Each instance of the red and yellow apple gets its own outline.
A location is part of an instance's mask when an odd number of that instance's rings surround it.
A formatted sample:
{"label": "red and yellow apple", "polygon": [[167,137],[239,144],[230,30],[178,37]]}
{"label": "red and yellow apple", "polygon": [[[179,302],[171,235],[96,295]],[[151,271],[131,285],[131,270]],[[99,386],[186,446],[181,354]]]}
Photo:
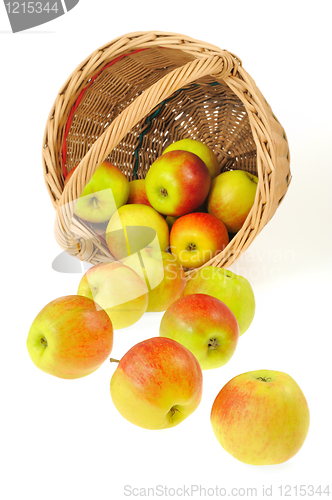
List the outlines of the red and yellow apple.
{"label": "red and yellow apple", "polygon": [[73,169],[69,171],[64,181],[64,188],[67,185],[70,179],[74,173],[78,166],[77,164]]}
{"label": "red and yellow apple", "polygon": [[201,401],[202,393],[202,372],[198,362],[189,350],[180,344],[170,339],[156,337],[141,342],[132,347],[121,359],[112,377],[110,387],[112,400],[119,413],[131,423],[144,428],[153,430],[169,428],[177,425],[195,411]]}
{"label": "red and yellow apple", "polygon": [[173,302],[179,298],[185,286],[186,282],[185,275],[182,266],[179,265],[175,256],[165,252],[150,251],[151,249],[141,251],[139,256],[136,254],[130,256],[123,261],[124,264],[134,269],[141,278],[146,281],[149,292],[149,300],[147,312],[161,312],[166,310]]}
{"label": "red and yellow apple", "polygon": [[194,273],[188,281],[182,293],[182,296],[201,293],[210,295],[219,299],[229,307],[238,321],[240,334],[241,335],[248,329],[252,322],[255,314],[255,299],[252,287],[247,279],[234,273],[229,270],[212,266],[207,266],[194,272]]}
{"label": "red and yellow apple", "polygon": [[84,275],[79,283],[78,294],[92,299],[102,308],[106,311],[111,320],[115,330],[125,328],[135,323],[142,317],[146,310],[148,305],[148,289],[145,283],[135,271],[119,262],[111,262],[107,263],[100,263],[90,268]]}
{"label": "red and yellow apple", "polygon": [[209,192],[211,182],[209,170],[203,161],[195,154],[185,151],[171,151],[160,156],[151,166],[146,176],[146,191],[150,203],[159,213],[172,216],[180,216],[192,212],[204,202]]}
{"label": "red and yellow apple", "polygon": [[118,261],[145,248],[151,248],[158,251],[166,251],[169,245],[169,229],[164,217],[157,212],[151,207],[145,205],[135,204],[121,206],[113,215],[106,229],[106,240],[109,250]]}
{"label": "red and yellow apple", "polygon": [[173,224],[170,235],[170,247],[172,252],[177,258],[179,264],[186,268],[197,268],[209,261],[226,247],[229,241],[229,237],[225,226],[222,221],[212,215],[204,213],[192,213],[181,217]]}
{"label": "red and yellow apple", "polygon": [[239,336],[239,329],[238,324],[234,315],[226,305],[218,299],[204,294],[195,294],[180,298],[169,307],[163,316],[160,326],[160,336],[170,338],[179,342],[187,348],[194,354],[203,370],[218,368],[226,364],[232,357],[236,349]]}
{"label": "red and yellow apple", "polygon": [[129,182],[129,196],[127,202],[127,204],[141,204],[149,206],[151,206],[151,205],[147,197],[145,183],[145,179],[136,179],[138,180],[133,180]]}
{"label": "red and yellow apple", "polygon": [[45,306],[35,318],[30,328],[27,340],[27,347],[31,360],[40,370],[60,378],[69,379],[81,378],[90,374],[99,368],[111,353],[113,344],[113,329],[111,320],[104,310],[97,307],[94,301],[89,298],[75,295],[70,295],[55,299]]}
{"label": "red and yellow apple", "polygon": [[292,377],[283,372],[270,370],[258,370],[244,373],[233,378],[220,391],[213,404],[211,414],[211,422],[216,438],[224,449],[239,461],[253,465],[271,465],[283,463],[291,458],[300,450],[307,436],[310,418],[308,405],[305,397],[301,389]]}
{"label": "red and yellow apple", "polygon": [[220,174],[212,181],[207,203],[208,212],[223,221],[229,233],[235,233],[240,230],[254,203],[257,188],[258,178],[254,175],[242,170],[232,170]]}
{"label": "red and yellow apple", "polygon": [[203,142],[187,138],[189,139],[183,139],[175,142],[170,145],[164,150],[163,154],[170,152],[170,151],[181,150],[187,151],[195,154],[200,157],[207,167],[210,173],[211,180],[217,176],[220,172],[220,166],[219,161],[217,157],[213,151]]}
{"label": "red and yellow apple", "polygon": [[74,213],[79,217],[87,221],[95,223],[99,223],[108,221],[116,210],[127,202],[129,194],[129,182],[123,173],[114,165],[105,160],[97,169],[89,182],[85,187],[80,197],[77,201],[75,206]]}

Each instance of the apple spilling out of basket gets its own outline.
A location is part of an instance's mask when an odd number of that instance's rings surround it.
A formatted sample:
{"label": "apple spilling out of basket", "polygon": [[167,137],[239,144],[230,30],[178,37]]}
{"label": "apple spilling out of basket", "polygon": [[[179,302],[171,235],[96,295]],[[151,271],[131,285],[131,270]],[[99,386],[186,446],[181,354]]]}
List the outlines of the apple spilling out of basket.
{"label": "apple spilling out of basket", "polygon": [[[218,158],[210,148],[202,142],[191,139],[183,139],[168,146],[163,153],[151,166],[145,178],[131,181],[114,165],[105,161],[97,169],[76,204],[74,213],[83,220],[94,223],[108,222],[105,237],[110,252],[118,261],[139,249],[146,247],[145,231],[139,239],[139,231],[130,242],[124,235],[126,227],[147,227],[156,231],[158,238],[157,244],[161,251],[169,250],[176,258],[177,262],[185,268],[198,268],[213,258],[225,248],[229,242],[229,237],[239,231],[254,203],[258,179],[254,174],[241,170],[232,170],[221,173]],[[65,186],[75,171],[75,166],[66,178]]]}
{"label": "apple spilling out of basket", "polygon": [[[98,167],[75,206],[75,215],[91,223],[108,222],[104,240],[115,260],[93,266],[82,276],[76,295],[68,295],[54,300],[43,308],[32,323],[27,340],[28,352],[35,365],[45,372],[66,379],[80,378],[90,374],[99,368],[112,352],[114,330],[129,327],[138,321],[145,312],[163,312],[158,336],[134,345],[118,362],[111,380],[111,395],[115,406],[122,416],[134,424],[147,429],[163,429],[177,425],[195,411],[201,401],[202,391],[202,370],[220,368],[232,358],[240,337],[251,325],[255,312],[254,293],[248,280],[228,270],[209,265],[201,267],[221,252],[229,243],[229,235],[240,230],[254,203],[258,178],[240,169],[220,173],[218,159],[211,149],[198,140],[186,139],[170,145],[151,166],[145,178],[128,182],[124,174],[115,166],[105,161]],[[293,378],[281,371],[259,370],[236,376],[221,389],[212,406],[211,422],[215,435],[223,448],[240,461],[257,465],[282,463],[296,454],[304,443],[309,427],[309,408],[302,391]],[[190,280],[186,281],[184,269],[194,269]],[[74,168],[67,176],[65,184],[75,172]]]}

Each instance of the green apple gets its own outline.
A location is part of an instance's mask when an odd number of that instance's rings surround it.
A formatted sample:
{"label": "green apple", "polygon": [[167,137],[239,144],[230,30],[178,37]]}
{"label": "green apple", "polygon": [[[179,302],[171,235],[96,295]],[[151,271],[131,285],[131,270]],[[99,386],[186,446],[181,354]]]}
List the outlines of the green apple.
{"label": "green apple", "polygon": [[80,197],[77,201],[74,212],[77,216],[87,221],[95,223],[99,223],[108,221],[116,210],[127,202],[129,195],[129,183],[126,177],[117,167],[106,161],[104,161],[97,169],[89,182],[85,187]]}
{"label": "green apple", "polygon": [[220,172],[220,166],[219,161],[217,157],[213,151],[205,144],[203,142],[192,139],[183,139],[173,143],[166,148],[163,153],[164,154],[168,152],[178,150],[182,150],[190,152],[195,154],[200,157],[207,167],[210,173],[211,180],[217,176]]}
{"label": "green apple", "polygon": [[193,274],[182,292],[182,296],[200,293],[208,294],[219,299],[229,307],[238,321],[240,334],[241,335],[248,329],[252,322],[255,314],[255,299],[252,287],[247,279],[234,273],[229,270],[212,266],[208,266],[198,270]]}
{"label": "green apple", "polygon": [[243,170],[233,170],[219,174],[212,182],[211,187],[207,201],[207,206],[208,212],[223,221],[229,233],[235,233],[240,230],[250,211],[254,203],[257,189],[258,177]]}
{"label": "green apple", "polygon": [[191,352],[180,344],[170,339],[155,337],[136,344],[123,356],[112,377],[110,387],[112,400],[119,413],[131,423],[146,429],[155,430],[170,428],[176,426],[194,412],[201,400],[202,394],[202,372],[198,362]]}
{"label": "green apple", "polygon": [[148,247],[158,251],[166,251],[169,245],[169,229],[164,217],[157,212],[151,207],[141,204],[131,204],[122,206],[115,212],[110,220],[106,230],[106,240],[109,250],[116,259],[120,260]]}
{"label": "green apple", "polygon": [[173,216],[180,216],[192,212],[204,202],[209,192],[211,181],[209,171],[206,165],[196,154],[185,151],[171,151],[159,157],[151,166],[146,176],[146,191],[150,204],[161,214]]}
{"label": "green apple", "polygon": [[228,307],[218,299],[205,294],[195,294],[182,297],[172,304],[163,315],[160,326],[160,336],[170,338],[182,344],[194,354],[203,370],[211,369],[220,367],[224,365],[230,360],[234,353],[238,342],[239,334],[238,324],[234,315]]}
{"label": "green apple", "polygon": [[74,379],[86,376],[98,369],[111,353],[113,344],[113,328],[111,320],[104,310],[97,306],[94,301],[89,298],[76,295],[69,295],[53,300],[42,309],[34,320],[30,328],[27,340],[27,347],[31,360],[40,370],[60,378],[69,379]]}
{"label": "green apple", "polygon": [[211,414],[211,424],[216,437],[223,448],[235,458],[244,463],[254,465],[271,465],[283,463],[291,458],[300,450],[308,434],[310,417],[308,404],[301,389],[292,377],[283,372],[271,370],[258,370],[244,373],[233,378],[220,391],[213,404]]}
{"label": "green apple", "polygon": [[119,262],[110,262],[108,263],[101,263],[92,267],[85,273],[80,282],[77,293],[94,300],[106,311],[111,320],[115,330],[125,328],[132,325],[138,321],[146,311],[148,304],[148,289],[146,284],[135,271]]}

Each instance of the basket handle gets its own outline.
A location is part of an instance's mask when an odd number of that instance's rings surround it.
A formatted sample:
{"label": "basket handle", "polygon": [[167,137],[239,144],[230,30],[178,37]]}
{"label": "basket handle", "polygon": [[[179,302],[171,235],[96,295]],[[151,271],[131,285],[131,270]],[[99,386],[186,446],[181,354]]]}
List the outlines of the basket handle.
{"label": "basket handle", "polygon": [[98,167],[134,126],[156,106],[184,86],[204,76],[211,75],[218,79],[226,79],[232,72],[235,76],[240,63],[229,51],[220,51],[220,55],[204,56],[193,60],[169,73],[151,86],[138,97],[119,115],[115,118],[102,135],[98,138],[84,157],[70,179],[60,198],[57,211],[63,226],[63,230],[69,235],[75,201],[79,198],[85,186],[90,180]]}

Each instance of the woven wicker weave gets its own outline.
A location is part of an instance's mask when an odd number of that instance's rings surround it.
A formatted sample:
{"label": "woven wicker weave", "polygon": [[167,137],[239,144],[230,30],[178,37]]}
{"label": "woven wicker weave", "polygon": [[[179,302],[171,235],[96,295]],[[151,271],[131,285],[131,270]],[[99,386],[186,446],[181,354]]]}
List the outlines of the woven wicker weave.
{"label": "woven wicker weave", "polygon": [[[205,265],[229,267],[249,245],[274,214],[290,183],[289,150],[285,132],[253,80],[243,68],[240,59],[231,53],[209,44],[178,34],[159,32],[137,32],[116,39],[92,53],[70,76],[60,90],[48,118],[43,143],[43,166],[46,185],[56,212],[55,235],[60,246],[71,254],[93,264],[113,260],[102,236],[107,224],[90,224],[73,216],[75,202],[99,165],[106,159],[118,166],[128,179],[143,178],[152,163],[170,143],[183,138],[193,138],[204,142],[217,154],[222,170],[241,169],[258,175],[259,180],[255,203],[242,228],[232,239],[224,250]],[[76,164],[80,164],[64,189],[64,181],[67,174]]]}

